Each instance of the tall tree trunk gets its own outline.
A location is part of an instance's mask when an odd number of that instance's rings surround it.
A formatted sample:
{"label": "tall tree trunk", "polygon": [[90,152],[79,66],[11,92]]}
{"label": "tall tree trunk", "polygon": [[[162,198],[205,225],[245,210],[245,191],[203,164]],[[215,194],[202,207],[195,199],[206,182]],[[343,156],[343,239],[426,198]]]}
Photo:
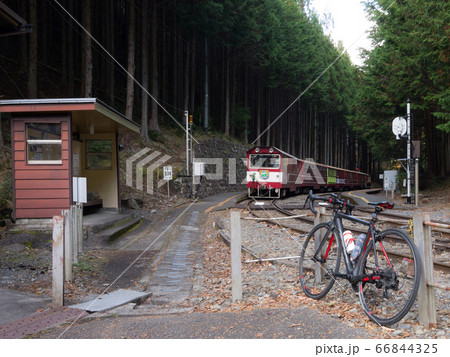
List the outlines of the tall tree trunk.
{"label": "tall tree trunk", "polygon": [[[172,86],[172,102],[174,106],[178,106],[178,81],[177,83],[178,77],[178,43],[179,41],[178,36],[173,36],[173,50],[171,53],[173,59]],[[178,29],[177,28],[176,14],[175,13],[173,14],[174,32],[176,33]]]}
{"label": "tall tree trunk", "polygon": [[158,1],[154,0],[153,4],[152,15],[152,66],[151,81],[152,93],[153,99],[151,103],[151,116],[149,126],[150,130],[157,131],[159,132],[160,130],[158,122],[158,104],[157,102],[159,93],[158,82],[158,53],[157,30],[157,2]]}
{"label": "tall tree trunk", "polygon": [[[74,95],[70,89],[74,89],[70,85],[69,61],[72,61],[73,66],[73,58],[70,57],[73,56],[73,49],[71,53],[70,51],[73,47],[73,41],[70,37],[70,33],[74,30],[72,26],[62,26],[61,43],[62,43],[61,58],[61,66],[62,70],[61,79],[61,84],[67,88],[66,94],[70,96]],[[68,3],[63,3],[64,7],[72,14],[73,12],[71,8],[69,8]],[[67,20],[65,17],[61,18],[61,23]]]}
{"label": "tall tree trunk", "polygon": [[141,64],[142,68],[141,72],[142,80],[141,78],[142,85],[145,90],[142,90],[141,111],[141,136],[146,143],[149,143],[150,141],[148,133],[148,95],[146,91],[148,91],[148,37],[149,32],[148,25],[148,2],[144,0],[143,5],[142,13],[141,36]]}
{"label": "tall tree trunk", "polygon": [[262,98],[262,90],[260,84],[259,76],[258,74],[256,82],[257,100],[257,134],[256,132],[257,138],[257,146],[261,146],[261,126]]}
{"label": "tall tree trunk", "polygon": [[37,25],[37,7],[36,0],[30,0],[29,6],[30,12],[30,21],[34,26],[33,31],[29,35],[29,51],[28,74],[28,98],[37,98],[37,70],[38,32],[39,27]]}
{"label": "tall tree trunk", "polygon": [[227,49],[226,69],[225,72],[226,79],[225,100],[225,135],[229,137],[230,131],[230,56],[229,49]]}
{"label": "tall tree trunk", "polygon": [[191,80],[190,87],[190,104],[189,109],[192,114],[195,112],[195,103],[196,75],[196,39],[194,36],[192,40],[191,61],[191,72],[190,76]]}
{"label": "tall tree trunk", "polygon": [[313,143],[314,146],[313,157],[316,162],[318,161],[319,151],[319,147],[318,126],[317,113],[317,109],[314,105],[314,124],[313,128],[314,132]]}
{"label": "tall tree trunk", "polygon": [[189,48],[190,50],[190,45],[188,41],[186,44],[185,62],[184,75],[184,112],[189,111],[189,73],[190,53]]}
{"label": "tall tree trunk", "polygon": [[288,113],[287,122],[287,132],[286,130],[287,143],[286,148],[287,146],[287,152],[293,155],[295,155],[295,153],[294,149],[292,145],[292,135],[291,135],[293,130],[292,129],[292,119],[293,121],[292,114],[290,113]]}
{"label": "tall tree trunk", "polygon": [[231,132],[234,137],[237,137],[238,133],[237,128],[238,124],[236,116],[236,106],[237,84],[236,74],[237,66],[237,56],[235,52],[233,58],[231,81],[232,79],[231,90],[231,116],[232,120],[230,126]]}
{"label": "tall tree trunk", "polygon": [[[27,36],[19,36],[20,40],[20,60],[22,70],[25,72],[28,67],[28,47],[29,37]],[[27,11],[27,5],[25,1],[19,1],[19,12],[22,16],[24,18],[29,18],[27,15],[26,17]],[[29,22],[35,26],[36,26],[36,23],[31,23],[31,17]]]}
{"label": "tall tree trunk", "polygon": [[[92,48],[91,39],[89,35],[85,32],[83,32],[82,37],[82,51],[83,55],[82,62],[82,97],[92,97]],[[91,0],[83,0],[82,5],[82,22],[83,26],[90,35],[92,31],[91,12]]]}
{"label": "tall tree trunk", "polygon": [[205,61],[205,81],[204,85],[205,89],[204,110],[204,128],[206,132],[208,132],[209,120],[209,68],[208,64],[209,58],[208,53],[209,55],[208,48],[208,41],[206,37],[205,37],[204,41]]}
{"label": "tall tree trunk", "polygon": [[266,135],[265,146],[270,146],[270,144],[272,128],[270,125],[270,120],[271,96],[270,97],[271,90],[269,87],[266,91],[267,94],[266,99],[265,111],[266,121],[266,130],[267,128]]}
{"label": "tall tree trunk", "polygon": [[[39,58],[42,63],[48,63],[48,46],[49,26],[45,26],[40,26],[39,33]],[[39,1],[35,6],[39,6],[38,17],[39,15],[39,21],[43,24],[48,24],[49,22],[47,5],[46,2]]]}
{"label": "tall tree trunk", "polygon": [[[74,54],[74,30],[72,26],[68,26],[67,33],[67,41],[68,43],[67,48],[67,52],[64,54],[67,58],[67,85],[69,96],[74,97],[75,95],[75,83]],[[68,6],[70,13],[73,13],[74,7],[72,1],[69,1]]]}
{"label": "tall tree trunk", "polygon": [[161,99],[166,102],[171,102],[168,100],[169,80],[168,70],[169,64],[168,57],[169,39],[167,26],[167,3],[164,3],[162,11],[162,33],[161,56],[160,54],[162,67],[161,69],[162,75],[161,81],[162,87]]}
{"label": "tall tree trunk", "polygon": [[133,80],[135,69],[135,12],[134,8],[135,0],[129,0],[129,15],[128,38],[128,62],[127,69],[128,73],[127,78],[127,84],[126,107],[126,118],[132,119],[133,114],[134,94],[134,80]]}
{"label": "tall tree trunk", "polygon": [[[246,62],[244,72],[245,70],[244,76],[245,80],[244,85],[244,107],[247,108],[248,106],[248,85],[249,79],[248,66]],[[244,124],[244,142],[247,143],[248,143],[248,129],[249,123],[247,120]]]}
{"label": "tall tree trunk", "polygon": [[[109,0],[107,13],[108,13],[107,23],[108,23],[107,27],[109,32],[106,36],[108,43],[109,51],[113,57],[115,57],[114,26],[115,22],[114,15],[115,13],[114,8],[115,0]],[[108,58],[106,63],[107,67],[106,74],[107,72],[106,81],[106,85],[107,97],[110,105],[114,107],[115,91],[115,75],[114,77],[115,62]]]}
{"label": "tall tree trunk", "polygon": [[2,120],[2,113],[0,113],[0,161],[2,162],[6,161],[5,148],[3,139],[2,128],[3,121]]}

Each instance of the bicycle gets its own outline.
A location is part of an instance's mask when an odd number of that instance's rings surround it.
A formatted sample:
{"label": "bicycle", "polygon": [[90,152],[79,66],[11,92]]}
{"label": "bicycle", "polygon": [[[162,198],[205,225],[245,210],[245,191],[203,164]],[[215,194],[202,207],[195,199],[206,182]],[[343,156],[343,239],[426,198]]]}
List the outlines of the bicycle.
{"label": "bicycle", "polygon": [[[315,196],[310,190],[308,197],[310,210],[316,214],[314,207],[314,201],[325,201],[333,206],[333,218],[327,223],[320,223],[313,227],[307,237],[302,249],[299,266],[300,282],[303,290],[308,297],[315,299],[321,299],[329,292],[338,278],[348,280],[359,297],[364,311],[371,320],[383,326],[389,326],[401,320],[409,311],[417,295],[420,281],[421,265],[417,248],[406,233],[396,228],[390,228],[382,231],[376,230],[377,215],[385,209],[392,209],[394,204],[386,201],[368,204],[375,206],[370,222],[351,215],[355,206],[333,194],[328,197]],[[345,241],[343,235],[343,219],[368,227],[359,255],[353,262],[346,250]],[[340,272],[342,256],[346,268],[345,272]]]}

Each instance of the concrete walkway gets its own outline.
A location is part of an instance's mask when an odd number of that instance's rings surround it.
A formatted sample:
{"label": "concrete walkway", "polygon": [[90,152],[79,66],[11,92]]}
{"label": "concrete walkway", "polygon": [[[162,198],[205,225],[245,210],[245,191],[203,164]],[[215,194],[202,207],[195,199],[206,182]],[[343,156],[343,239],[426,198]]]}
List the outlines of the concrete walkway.
{"label": "concrete walkway", "polygon": [[363,329],[351,328],[336,319],[307,308],[299,309],[257,309],[249,311],[228,313],[196,313],[169,315],[116,316],[96,318],[89,317],[81,320],[66,331],[62,328],[58,328],[33,336],[37,338],[93,339],[120,339],[124,338],[139,339],[253,339],[257,338],[270,339],[318,339],[365,338],[369,337]]}
{"label": "concrete walkway", "polygon": [[[153,293],[150,300],[140,305],[128,304],[104,313],[95,313],[78,321],[66,331],[62,326],[33,335],[33,338],[180,338],[352,338],[367,338],[366,334],[358,329],[348,327],[337,319],[306,308],[296,309],[256,309],[251,311],[226,313],[199,313],[190,311],[183,307],[183,303],[195,292],[194,272],[202,267],[201,228],[208,212],[217,208],[226,208],[235,204],[235,200],[243,194],[228,193],[219,195],[171,210],[162,220],[141,230],[137,230],[119,240],[116,247],[122,250],[145,251],[149,249],[159,251],[154,260],[143,264],[137,261],[143,272],[140,284],[145,286],[145,291]],[[27,303],[30,313],[37,310],[37,301],[31,300]],[[17,305],[9,308],[12,315],[19,317],[14,311],[22,309]],[[3,306],[3,294],[0,294],[0,306]],[[22,317],[29,312],[23,311]]]}
{"label": "concrete walkway", "polygon": [[0,288],[0,326],[13,321],[26,317],[39,311],[40,310],[50,308],[53,299],[47,297],[43,297],[19,291]]}

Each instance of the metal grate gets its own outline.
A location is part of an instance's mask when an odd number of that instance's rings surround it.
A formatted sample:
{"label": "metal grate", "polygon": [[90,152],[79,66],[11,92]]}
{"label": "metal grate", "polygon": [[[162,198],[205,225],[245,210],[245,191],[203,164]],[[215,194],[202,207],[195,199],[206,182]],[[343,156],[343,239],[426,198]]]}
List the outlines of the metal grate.
{"label": "metal grate", "polygon": [[89,315],[86,311],[79,309],[75,309],[67,307],[59,307],[53,309],[38,313],[22,319],[5,324],[0,327],[0,339],[15,339],[22,338],[26,336],[58,325],[62,323],[71,321]]}

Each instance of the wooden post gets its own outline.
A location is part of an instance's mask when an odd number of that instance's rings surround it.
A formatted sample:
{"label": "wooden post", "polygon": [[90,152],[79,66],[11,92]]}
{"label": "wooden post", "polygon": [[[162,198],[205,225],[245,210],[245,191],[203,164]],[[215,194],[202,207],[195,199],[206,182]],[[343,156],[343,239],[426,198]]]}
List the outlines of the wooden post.
{"label": "wooden post", "polygon": [[62,210],[63,222],[64,227],[63,230],[63,235],[64,257],[64,277],[65,281],[72,282],[72,261],[73,249],[71,229],[71,218],[70,209],[68,210]]}
{"label": "wooden post", "polygon": [[[314,226],[318,225],[317,224],[325,222],[326,207],[321,206],[317,208],[317,214],[315,215],[314,222]],[[323,275],[323,269],[320,264],[321,263],[314,263],[315,269],[315,279],[316,283],[317,283],[321,282]],[[315,252],[317,250],[320,244],[321,239],[320,232],[316,232],[314,239]]]}
{"label": "wooden post", "polygon": [[431,234],[431,227],[423,224],[431,220],[429,213],[416,213],[413,218],[414,232],[414,241],[419,251],[420,259],[422,266],[421,280],[418,293],[419,319],[420,324],[429,328],[437,323],[435,293],[435,287],[430,284],[434,284],[434,273],[432,249]]}
{"label": "wooden post", "polygon": [[77,225],[77,213],[76,206],[71,204],[69,212],[70,219],[68,223],[69,223],[70,229],[70,240],[72,243],[72,254],[71,259],[74,264],[78,263],[78,246]]}
{"label": "wooden post", "polygon": [[232,286],[232,300],[234,301],[242,299],[242,290],[241,255],[241,234],[240,217],[240,213],[232,210],[231,215],[231,264]]}
{"label": "wooden post", "polygon": [[64,216],[54,216],[52,224],[53,224],[53,236],[52,253],[52,305],[55,307],[64,306]]}
{"label": "wooden post", "polygon": [[417,207],[419,204],[419,158],[416,158],[415,161],[415,200],[415,206]]}
{"label": "wooden post", "polygon": [[84,240],[83,233],[83,208],[82,203],[78,203],[76,204],[77,210],[77,215],[78,219],[77,220],[77,231],[78,249],[78,253],[83,253],[84,247],[84,243],[83,238]]}

